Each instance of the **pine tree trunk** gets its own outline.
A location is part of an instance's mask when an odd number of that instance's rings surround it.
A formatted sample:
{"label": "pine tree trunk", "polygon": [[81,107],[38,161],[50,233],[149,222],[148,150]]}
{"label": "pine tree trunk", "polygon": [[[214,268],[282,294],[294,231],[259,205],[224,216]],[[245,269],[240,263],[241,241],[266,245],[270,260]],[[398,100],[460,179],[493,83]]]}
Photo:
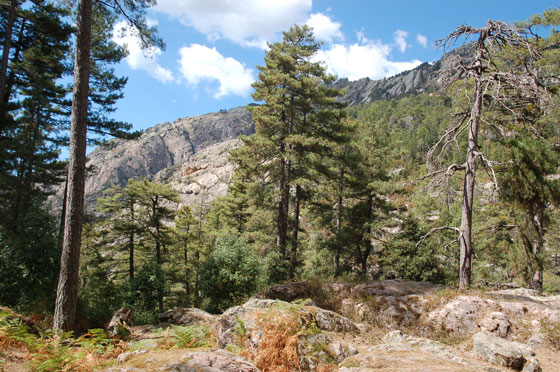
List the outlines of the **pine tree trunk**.
{"label": "pine tree trunk", "polygon": [[[342,211],[344,184],[344,165],[342,165],[339,172],[338,196],[337,200],[336,217],[336,233],[337,239],[340,239],[340,235],[342,227]],[[339,241],[337,241],[335,247],[334,260],[333,262],[335,274],[338,277],[340,274],[340,248]]]}
{"label": "pine tree trunk", "polygon": [[277,224],[278,228],[277,245],[282,258],[286,259],[287,236],[288,228],[289,206],[289,186],[288,181],[289,177],[287,176],[288,170],[288,165],[286,159],[282,157],[281,162],[279,189],[280,197],[278,208],[278,217]]}
{"label": "pine tree trunk", "polygon": [[91,34],[92,24],[92,0],[80,0],[78,7],[76,51],[74,70],[74,82],[71,121],[67,203],[60,272],[56,299],[53,329],[68,331],[74,327],[78,287],[78,280],[81,238],[84,208],[84,194],[86,155],[86,143],[90,63]]}
{"label": "pine tree trunk", "polygon": [[[129,278],[131,281],[133,280],[135,275],[134,268],[134,243],[135,235],[134,231],[131,231],[129,235],[129,243],[128,241],[129,248]],[[134,207],[135,202],[133,198],[130,198],[129,202],[130,202],[131,223],[134,223],[135,214]]]}
{"label": "pine tree trunk", "polygon": [[543,211],[544,207],[542,207],[538,213],[533,217],[532,222],[537,234],[537,238],[533,245],[533,257],[536,263],[536,267],[534,271],[532,279],[531,288],[536,290],[540,293],[542,293],[543,287],[543,273],[544,267],[541,256],[542,251],[544,248],[544,234],[543,215]]}
{"label": "pine tree trunk", "polygon": [[[12,91],[15,82],[16,72],[12,69],[7,77],[7,80],[4,88],[3,99],[1,107],[8,104]],[[22,20],[20,28],[18,34],[18,40],[15,46],[14,54],[12,59],[15,64],[19,61],[19,57],[21,53],[25,35],[26,21]]]}
{"label": "pine tree trunk", "polygon": [[299,229],[299,217],[300,213],[301,193],[301,189],[300,185],[296,185],[294,212],[294,225],[293,229],[292,250],[290,260],[289,279],[293,280],[295,276],[295,271],[297,264],[298,237]]}
{"label": "pine tree trunk", "polygon": [[[7,69],[9,61],[9,56],[11,48],[12,36],[12,32],[16,14],[16,10],[19,5],[19,0],[11,0],[10,5],[7,22],[5,30],[2,59],[0,69],[0,103],[4,103],[4,97],[6,85],[7,77]],[[0,110],[0,133],[4,128],[5,123],[4,116],[4,109],[3,106]]]}
{"label": "pine tree trunk", "polygon": [[470,287],[471,283],[473,246],[472,248],[472,222],[475,180],[476,172],[476,153],[478,148],[477,141],[479,129],[480,118],[482,110],[482,94],[480,78],[482,74],[481,59],[481,50],[477,50],[477,61],[474,93],[473,95],[474,101],[470,116],[470,124],[468,136],[468,143],[463,193],[461,221],[460,229],[461,233],[460,248],[459,287],[463,289]]}

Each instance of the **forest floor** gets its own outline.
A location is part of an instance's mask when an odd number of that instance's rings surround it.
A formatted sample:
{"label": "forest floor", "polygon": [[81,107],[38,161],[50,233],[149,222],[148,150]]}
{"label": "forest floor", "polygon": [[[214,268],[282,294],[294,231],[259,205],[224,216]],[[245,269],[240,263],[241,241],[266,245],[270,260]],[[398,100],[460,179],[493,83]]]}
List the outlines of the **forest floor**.
{"label": "forest floor", "polygon": [[363,283],[289,283],[271,287],[241,306],[234,307],[219,315],[208,314],[196,309],[177,309],[166,312],[165,323],[154,326],[135,326],[127,340],[115,340],[94,332],[74,338],[44,334],[42,338],[32,334],[21,318],[6,309],[0,309],[0,372],[38,371],[79,371],[132,372],[164,371],[209,372],[278,372],[301,371],[334,372],[405,371],[486,371],[491,372],[516,370],[553,372],[560,371],[560,296],[541,296],[524,289],[461,292],[430,284],[398,281],[382,281]]}

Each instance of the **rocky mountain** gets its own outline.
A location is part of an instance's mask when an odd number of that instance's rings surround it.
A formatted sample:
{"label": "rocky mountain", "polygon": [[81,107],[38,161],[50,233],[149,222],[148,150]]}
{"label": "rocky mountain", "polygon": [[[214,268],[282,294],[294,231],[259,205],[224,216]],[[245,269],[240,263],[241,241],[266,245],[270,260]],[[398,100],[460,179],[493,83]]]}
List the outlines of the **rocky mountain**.
{"label": "rocky mountain", "polygon": [[[86,182],[86,210],[93,211],[96,199],[102,196],[104,190],[113,184],[125,185],[129,178],[144,178],[169,183],[180,191],[182,199],[185,203],[199,202],[201,191],[208,201],[216,196],[225,195],[234,167],[227,161],[229,150],[240,144],[235,139],[240,135],[251,135],[254,131],[254,125],[249,112],[246,108],[241,107],[214,113],[159,124],[147,130],[137,140],[110,140],[107,145],[99,147],[90,154],[88,160],[89,173]],[[442,59],[433,63],[424,63],[414,69],[389,78],[379,80],[361,79],[356,81],[340,80],[335,83],[336,88],[345,89],[345,93],[341,99],[351,105],[365,104],[379,99],[389,99],[410,94],[416,94],[439,88],[438,71],[448,65],[457,54],[466,55],[469,51],[468,45],[445,54]],[[62,199],[62,186],[58,191],[58,200]]]}
{"label": "rocky mountain", "polygon": [[[109,186],[116,184],[125,185],[128,179],[138,179],[144,177],[150,180],[156,180],[173,183],[181,192],[184,202],[190,202],[203,189],[210,195],[224,195],[234,167],[227,161],[229,150],[236,146],[240,135],[248,135],[254,133],[254,126],[249,112],[246,108],[240,107],[226,111],[179,119],[171,123],[167,122],[148,129],[137,140],[126,140],[116,139],[109,141],[106,145],[98,147],[89,155],[87,164],[88,170],[85,189],[86,195],[86,209],[90,211],[94,210],[96,201]],[[57,199],[61,200],[63,187],[59,187]]]}
{"label": "rocky mountain", "polygon": [[347,79],[341,79],[336,82],[335,86],[340,89],[347,89],[341,100],[346,102],[351,106],[370,103],[376,100],[388,100],[394,98],[398,98],[410,94],[417,94],[430,91],[434,91],[440,88],[441,77],[439,73],[443,69],[448,67],[457,56],[466,57],[472,54],[473,48],[471,44],[467,44],[451,51],[443,55],[441,59],[432,63],[424,63],[411,70],[405,71],[392,77],[378,80],[373,80],[366,78],[354,81],[350,81]]}

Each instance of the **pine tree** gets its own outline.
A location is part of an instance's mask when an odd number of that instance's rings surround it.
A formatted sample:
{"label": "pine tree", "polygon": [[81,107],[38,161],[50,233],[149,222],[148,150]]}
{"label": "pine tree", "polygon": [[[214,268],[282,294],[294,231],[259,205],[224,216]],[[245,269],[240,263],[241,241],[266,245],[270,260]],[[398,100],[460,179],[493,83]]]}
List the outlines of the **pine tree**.
{"label": "pine tree", "polygon": [[[172,205],[179,202],[178,192],[167,185],[150,182],[145,179],[141,181],[132,181],[127,186],[127,192],[135,201],[138,206],[136,225],[139,230],[150,237],[154,245],[155,261],[156,265],[161,267],[163,263],[163,256],[167,251],[167,247],[172,243],[172,231],[168,224],[175,216],[175,209]],[[163,291],[158,294],[159,309],[163,312]]]}
{"label": "pine tree", "polygon": [[536,140],[529,135],[525,135],[508,141],[509,155],[511,161],[508,171],[500,174],[500,194],[502,198],[512,204],[511,210],[517,223],[523,245],[527,254],[527,265],[528,269],[524,279],[528,287],[542,292],[543,284],[545,229],[550,220],[550,206],[557,206],[560,202],[560,183],[552,176],[556,174],[558,163],[557,155],[545,143]]}
{"label": "pine tree", "polygon": [[129,180],[128,186],[123,189],[119,186],[114,186],[105,191],[105,197],[99,199],[97,203],[97,209],[104,217],[101,229],[105,232],[105,236],[118,246],[112,249],[121,247],[128,250],[129,271],[129,280],[134,279],[135,267],[135,247],[137,243],[137,236],[139,232],[137,210],[137,201],[135,193],[132,189],[132,183],[135,181]]}
{"label": "pine tree", "polygon": [[[54,324],[55,329],[69,330],[74,326],[77,292],[76,282],[78,278],[81,235],[83,216],[86,151],[88,112],[88,98],[90,82],[92,36],[93,4],[91,0],[80,0],[78,4],[77,21],[77,36],[74,69],[74,87],[71,116],[70,137],[69,165],[66,200],[64,230],[62,250],[61,269],[55,309]],[[102,5],[112,13],[122,16],[139,29],[141,38],[146,45],[162,42],[155,37],[154,30],[146,25],[145,16],[145,8],[153,4],[151,0],[136,2],[113,0]]]}
{"label": "pine tree", "polygon": [[[265,174],[274,183],[277,196],[276,221],[277,249],[283,259],[289,262],[289,278],[294,277],[298,259],[298,238],[302,205],[308,196],[307,188],[311,185],[309,171],[317,160],[312,154],[328,156],[328,149],[332,142],[341,141],[339,131],[342,105],[334,101],[339,92],[330,86],[335,77],[326,74],[325,69],[320,63],[312,62],[312,57],[320,49],[320,43],[316,42],[310,28],[295,26],[285,33],[283,41],[269,45],[270,49],[265,56],[265,66],[258,66],[260,71],[258,81],[253,84],[255,91],[252,98],[265,104],[250,107],[256,127],[256,134],[250,139],[245,139],[245,145],[249,150],[242,150],[261,174]],[[292,246],[288,252],[288,243]]]}

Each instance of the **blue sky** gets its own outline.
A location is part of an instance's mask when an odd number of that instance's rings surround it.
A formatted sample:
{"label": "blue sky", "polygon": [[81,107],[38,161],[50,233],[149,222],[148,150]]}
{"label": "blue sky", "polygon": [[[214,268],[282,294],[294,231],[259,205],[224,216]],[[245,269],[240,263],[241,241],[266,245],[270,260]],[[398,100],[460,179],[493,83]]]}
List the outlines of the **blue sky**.
{"label": "blue sky", "polygon": [[146,55],[139,49],[134,33],[120,24],[114,29],[114,40],[129,48],[129,56],[117,66],[116,73],[129,77],[124,99],[119,102],[115,117],[133,124],[135,130],[145,129],[163,122],[245,105],[252,102],[250,85],[257,77],[257,65],[263,65],[267,43],[281,40],[281,32],[294,24],[309,24],[315,28],[316,37],[325,43],[317,58],[325,62],[331,73],[354,80],[365,77],[376,79],[387,77],[414,67],[422,62],[429,62],[440,58],[443,52],[434,48],[434,42],[448,34],[461,24],[481,26],[489,19],[512,22],[526,19],[531,15],[559,5],[556,1],[540,0],[384,0],[158,0],[158,5],[148,11],[149,21],[158,25],[159,31],[167,46],[165,50],[153,50]]}

